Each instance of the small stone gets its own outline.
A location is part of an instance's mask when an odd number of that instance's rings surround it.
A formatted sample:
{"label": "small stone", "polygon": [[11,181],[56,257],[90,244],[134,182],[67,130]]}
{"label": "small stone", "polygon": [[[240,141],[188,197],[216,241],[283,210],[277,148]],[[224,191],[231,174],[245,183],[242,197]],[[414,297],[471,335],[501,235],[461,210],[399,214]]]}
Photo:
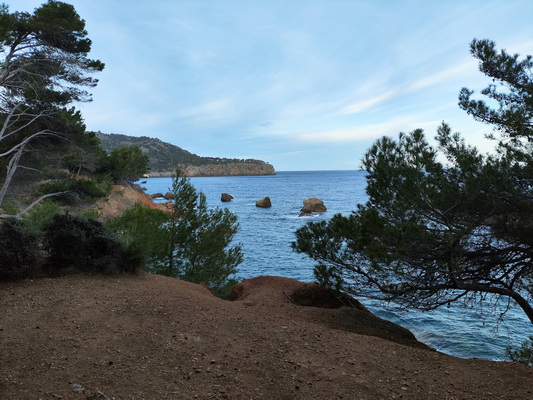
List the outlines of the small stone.
{"label": "small stone", "polygon": [[85,399],[88,400],[112,400],[97,389],[96,392],[91,396],[89,396]]}
{"label": "small stone", "polygon": [[80,393],[84,392],[85,389],[79,384],[74,383],[71,387],[74,392]]}

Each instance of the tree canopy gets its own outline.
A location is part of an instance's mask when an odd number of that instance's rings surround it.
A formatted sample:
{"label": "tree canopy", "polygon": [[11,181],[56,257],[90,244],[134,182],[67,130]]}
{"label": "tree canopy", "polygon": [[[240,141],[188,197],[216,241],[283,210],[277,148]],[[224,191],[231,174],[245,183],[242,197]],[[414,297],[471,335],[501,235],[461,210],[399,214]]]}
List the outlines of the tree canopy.
{"label": "tree canopy", "polygon": [[479,303],[483,300],[497,302],[503,299],[516,302],[533,323],[533,186],[531,137],[533,85],[530,55],[522,60],[503,51],[496,52],[494,41],[473,40],[470,52],[479,60],[480,70],[500,84],[491,86],[481,92],[500,105],[494,110],[481,100],[472,100],[472,90],[463,88],[460,93],[460,106],[477,119],[494,125],[496,134],[491,137],[498,140],[494,154],[482,154],[444,123],[438,128],[435,147],[429,144],[422,130],[400,134],[397,140],[386,137],[377,140],[364,156],[363,165],[367,173],[367,187],[368,201],[349,216],[335,215],[331,220],[308,224],[297,231],[293,248],[319,262],[315,271],[327,285],[341,278],[343,288],[355,294],[395,302],[404,307],[431,309],[463,299]]}
{"label": "tree canopy", "polygon": [[91,76],[96,72],[101,71],[105,65],[99,61],[88,58],[91,42],[85,30],[85,23],[76,12],[72,5],[57,1],[50,0],[31,13],[19,12],[10,13],[6,5],[0,6],[0,162],[1,169],[0,207],[2,207],[5,197],[17,174],[36,169],[34,162],[53,146],[62,143],[74,142],[82,136],[85,130],[81,116],[72,108],[66,107],[73,102],[90,101],[91,97],[86,88],[94,87],[98,81]]}
{"label": "tree canopy", "polygon": [[148,156],[142,153],[141,149],[137,146],[128,146],[114,149],[108,157],[108,164],[106,168],[112,175],[116,183],[131,183],[137,180],[147,173],[149,169],[148,166],[149,160]]}
{"label": "tree canopy", "polygon": [[237,217],[226,208],[212,208],[208,207],[205,195],[194,188],[189,179],[183,176],[178,169],[172,184],[171,192],[173,193],[174,203],[170,212],[147,209],[141,206],[137,206],[127,211],[121,216],[109,222],[111,227],[122,234],[127,243],[136,248],[144,255],[148,269],[152,272],[174,277],[192,282],[216,286],[225,284],[231,275],[237,272],[237,267],[243,260],[242,248],[240,244],[231,246],[232,241],[239,228]]}

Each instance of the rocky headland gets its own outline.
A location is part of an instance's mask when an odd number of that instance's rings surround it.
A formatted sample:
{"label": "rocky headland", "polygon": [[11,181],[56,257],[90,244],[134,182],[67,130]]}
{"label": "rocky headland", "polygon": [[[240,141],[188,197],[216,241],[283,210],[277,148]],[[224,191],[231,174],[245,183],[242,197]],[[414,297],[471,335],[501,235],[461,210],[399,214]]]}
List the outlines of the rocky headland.
{"label": "rocky headland", "polygon": [[[185,176],[190,177],[223,176],[242,176],[265,175],[276,175],[273,165],[260,161],[250,162],[232,162],[200,165],[180,164],[176,166]],[[175,176],[175,167],[173,170],[155,171],[150,171],[147,175],[147,177],[170,177]]]}
{"label": "rocky headland", "polygon": [[261,175],[275,175],[275,170],[272,165],[261,160],[251,159],[241,159],[199,156],[180,147],[155,138],[150,138],[145,136],[137,137],[119,134],[107,134],[100,132],[95,133],[99,139],[104,150],[109,153],[118,148],[126,146],[138,146],[144,154],[148,156],[150,170],[146,177],[170,177],[174,176],[178,167],[187,177],[216,176],[238,176]]}

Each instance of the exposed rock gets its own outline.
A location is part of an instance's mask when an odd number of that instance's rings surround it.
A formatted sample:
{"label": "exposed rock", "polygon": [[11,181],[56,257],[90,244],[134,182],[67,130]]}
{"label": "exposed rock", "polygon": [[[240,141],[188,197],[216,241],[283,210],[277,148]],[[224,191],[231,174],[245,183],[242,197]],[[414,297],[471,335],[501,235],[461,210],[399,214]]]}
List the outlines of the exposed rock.
{"label": "exposed rock", "polygon": [[315,283],[305,283],[293,292],[290,297],[296,305],[323,308],[333,308],[348,307],[357,309],[373,315],[367,308],[356,299],[346,293],[336,292],[332,289],[321,286]]}
{"label": "exposed rock", "polygon": [[234,197],[227,193],[222,193],[221,196],[221,201],[224,202],[228,202],[234,199]]}
{"label": "exposed rock", "polygon": [[246,301],[250,304],[269,306],[275,306],[284,301],[299,305],[307,305],[306,310],[301,313],[306,314],[309,319],[326,325],[330,328],[370,336],[374,336],[409,346],[428,349],[426,345],[418,341],[410,331],[396,324],[377,317],[362,305],[358,306],[356,300],[347,295],[341,297],[348,303],[336,308],[332,301],[332,292],[317,285],[312,285],[283,277],[261,276],[244,280],[233,288],[229,296],[229,301]]}
{"label": "exposed rock", "polygon": [[256,207],[266,208],[270,208],[272,206],[270,198],[267,196],[266,196],[256,202]]}
{"label": "exposed rock", "polygon": [[111,399],[97,389],[94,394],[90,396],[87,397],[86,400],[109,400]]}
{"label": "exposed rock", "polygon": [[175,197],[174,193],[171,192],[167,192],[163,197],[165,198],[163,199],[169,200],[173,200]]}
{"label": "exposed rock", "polygon": [[77,393],[83,393],[85,389],[79,384],[75,383],[71,385],[72,390]]}
{"label": "exposed rock", "polygon": [[136,203],[140,203],[145,206],[150,208],[157,209],[167,212],[171,209],[172,205],[166,204],[159,204],[154,202],[152,197],[138,190],[133,185],[113,185],[113,187],[107,198],[98,200],[92,208],[97,212],[99,219],[103,220],[120,216],[127,210],[131,209]]}
{"label": "exposed rock", "polygon": [[308,214],[316,212],[322,213],[327,211],[327,209],[324,204],[323,201],[315,197],[311,197],[306,199],[305,199],[303,203],[303,207],[300,211],[303,213],[299,215],[302,216],[302,214]]}
{"label": "exposed rock", "polygon": [[158,192],[159,193],[155,193],[150,196],[153,198],[163,198],[164,196],[163,194]]}

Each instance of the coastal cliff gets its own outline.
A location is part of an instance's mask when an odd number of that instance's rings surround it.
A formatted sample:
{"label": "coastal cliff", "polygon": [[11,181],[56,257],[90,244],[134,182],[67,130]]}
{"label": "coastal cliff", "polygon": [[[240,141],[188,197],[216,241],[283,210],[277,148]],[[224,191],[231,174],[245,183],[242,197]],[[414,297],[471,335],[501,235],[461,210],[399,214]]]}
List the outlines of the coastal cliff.
{"label": "coastal cliff", "polygon": [[[177,166],[185,176],[192,177],[215,176],[238,176],[261,175],[275,175],[274,167],[270,164],[260,161],[253,162],[232,162],[213,164],[198,165],[182,164],[178,164]],[[152,171],[146,175],[149,177],[172,177],[175,173],[175,168],[174,170],[160,171]]]}

